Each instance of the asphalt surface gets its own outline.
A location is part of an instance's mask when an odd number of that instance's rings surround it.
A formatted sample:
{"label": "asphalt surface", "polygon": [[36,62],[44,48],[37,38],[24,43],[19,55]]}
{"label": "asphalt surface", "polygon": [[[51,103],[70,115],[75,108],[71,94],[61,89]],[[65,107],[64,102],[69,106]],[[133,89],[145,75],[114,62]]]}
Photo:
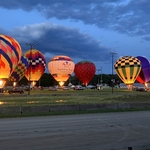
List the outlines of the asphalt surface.
{"label": "asphalt surface", "polygon": [[109,113],[92,114],[74,115],[53,116],[39,117],[32,117],[16,118],[12,118],[0,119],[0,150],[126,150],[130,149],[135,150],[150,150],[150,111],[140,111],[138,112],[131,112]]}

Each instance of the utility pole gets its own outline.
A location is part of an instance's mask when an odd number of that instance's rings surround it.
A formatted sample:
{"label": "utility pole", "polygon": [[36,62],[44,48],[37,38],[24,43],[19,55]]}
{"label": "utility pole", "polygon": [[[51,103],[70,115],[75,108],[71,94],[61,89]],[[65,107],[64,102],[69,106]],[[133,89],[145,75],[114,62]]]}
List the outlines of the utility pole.
{"label": "utility pole", "polygon": [[35,45],[36,47],[36,44],[28,43],[25,44],[30,47],[30,57],[28,58],[29,68],[29,73],[28,86],[29,90],[28,88],[28,95],[30,95],[30,83],[31,77],[31,73],[30,66],[32,70],[32,50]]}
{"label": "utility pole", "polygon": [[97,69],[98,73],[98,87],[99,85],[99,73],[100,69]]}
{"label": "utility pole", "polygon": [[[102,79],[102,67],[99,69],[97,69],[98,73],[98,84],[97,83],[98,88],[102,88],[102,82],[103,82]],[[99,83],[99,76],[101,72],[100,81]],[[101,85],[98,85],[100,84],[101,82]],[[99,71],[100,71],[100,72],[99,73]]]}
{"label": "utility pole", "polygon": [[114,52],[110,52],[110,53],[112,56],[112,94],[113,92],[113,88],[114,84],[113,73],[114,68],[113,63],[114,65],[113,59],[115,54],[118,54]]}
{"label": "utility pole", "polygon": [[100,71],[101,69],[101,87],[102,85],[102,81],[103,83],[102,76],[102,65]]}

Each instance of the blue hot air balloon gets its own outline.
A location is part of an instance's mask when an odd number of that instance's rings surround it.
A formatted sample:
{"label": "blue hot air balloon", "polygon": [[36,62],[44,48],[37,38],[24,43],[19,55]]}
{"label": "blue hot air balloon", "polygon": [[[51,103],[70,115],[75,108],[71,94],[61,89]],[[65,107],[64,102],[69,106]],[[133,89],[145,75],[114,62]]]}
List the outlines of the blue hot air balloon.
{"label": "blue hot air balloon", "polygon": [[150,64],[147,58],[146,58],[142,56],[137,56],[136,59],[137,57],[140,61],[141,63],[141,70],[136,80],[140,83],[145,85],[147,88],[147,83],[149,82],[150,78]]}

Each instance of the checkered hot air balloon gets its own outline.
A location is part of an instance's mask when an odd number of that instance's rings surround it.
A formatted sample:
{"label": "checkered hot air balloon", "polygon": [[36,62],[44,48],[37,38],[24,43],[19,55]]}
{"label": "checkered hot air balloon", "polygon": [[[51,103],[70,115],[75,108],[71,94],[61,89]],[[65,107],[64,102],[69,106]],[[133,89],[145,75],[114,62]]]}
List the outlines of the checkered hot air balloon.
{"label": "checkered hot air balloon", "polygon": [[7,78],[9,78],[10,74],[14,71],[22,55],[22,50],[18,42],[13,38],[12,37],[0,34],[0,79]]}
{"label": "checkered hot air balloon", "polygon": [[73,61],[70,57],[62,55],[59,55],[54,57],[49,61],[48,66],[48,68],[50,73],[57,82],[59,82],[60,87],[61,86],[63,85],[65,81],[67,81],[73,72],[74,70],[74,66],[75,66]]}
{"label": "checkered hot air balloon", "polygon": [[122,57],[115,62],[114,67],[117,74],[122,81],[127,85],[132,85],[135,81],[141,70],[141,63],[139,59],[135,57],[131,56],[126,56]]}
{"label": "checkered hot air balloon", "polygon": [[26,71],[27,71],[28,67],[28,61],[26,57],[24,56],[22,56],[17,66],[11,75],[10,74],[9,80],[15,83],[16,81],[16,83],[20,81],[24,76]]}
{"label": "checkered hot air balloon", "polygon": [[40,79],[44,72],[46,68],[46,60],[44,56],[39,50],[33,49],[31,51],[31,49],[27,51],[26,51],[24,55],[28,60],[29,62],[29,66],[25,74],[25,76],[27,79],[27,80],[32,82],[32,86],[34,86],[36,82]]}

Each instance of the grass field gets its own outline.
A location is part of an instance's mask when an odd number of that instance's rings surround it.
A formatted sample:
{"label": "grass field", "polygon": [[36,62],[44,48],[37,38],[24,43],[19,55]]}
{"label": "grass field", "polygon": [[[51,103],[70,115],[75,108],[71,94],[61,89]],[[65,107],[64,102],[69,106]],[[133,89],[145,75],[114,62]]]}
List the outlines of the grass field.
{"label": "grass field", "polygon": [[[26,90],[24,94],[10,94],[6,93],[0,94],[0,107],[12,107],[17,106],[21,107],[26,106],[41,106],[64,105],[68,105],[93,104],[103,104],[124,103],[145,103],[150,102],[150,91],[144,92],[135,91],[131,91],[126,89],[113,89],[113,94],[111,88],[106,88],[108,89],[96,90],[89,89],[81,90],[67,90],[49,91],[45,89],[43,90],[32,90],[30,91],[30,95],[28,95],[28,90],[27,92]],[[43,116],[52,115],[60,115],[77,114],[98,113],[116,112],[129,111],[137,111],[150,110],[149,108],[130,108],[128,109],[115,109],[93,110],[84,110],[76,111],[72,110],[68,111],[48,112],[42,112],[14,113],[0,113],[0,118],[21,117]]]}
{"label": "grass field", "polygon": [[0,106],[27,106],[46,105],[57,105],[76,104],[94,104],[111,103],[115,103],[134,102],[150,102],[150,91],[144,92],[135,91],[131,91],[126,89],[120,89],[114,88],[112,94],[112,89],[110,88],[106,88],[108,89],[96,90],[91,89],[79,90],[67,90],[49,91],[45,89],[43,90],[32,90],[30,91],[30,95],[28,95],[28,90],[27,92],[26,90],[24,94],[10,94],[6,93],[0,94]]}

